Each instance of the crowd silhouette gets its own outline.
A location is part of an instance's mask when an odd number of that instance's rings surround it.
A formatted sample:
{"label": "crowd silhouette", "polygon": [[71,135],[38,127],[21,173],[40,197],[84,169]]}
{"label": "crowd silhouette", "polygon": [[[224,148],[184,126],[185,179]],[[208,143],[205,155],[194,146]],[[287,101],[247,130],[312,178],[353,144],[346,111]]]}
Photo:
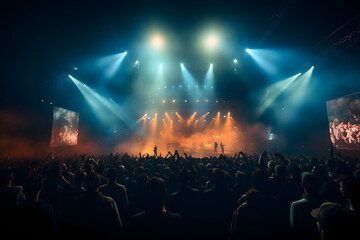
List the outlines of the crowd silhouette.
{"label": "crowd silhouette", "polygon": [[0,173],[0,206],[2,235],[14,238],[33,237],[41,239],[214,239],[353,239],[357,234],[357,228],[360,224],[360,160],[331,154],[328,159],[318,159],[301,155],[291,156],[284,156],[278,153],[272,154],[265,151],[259,155],[248,155],[242,152],[234,156],[222,155],[215,157],[196,158],[186,155],[182,156],[176,151],[175,155],[169,152],[165,157],[145,155],[111,154],[97,156],[81,155],[27,159],[20,161],[2,161]]}

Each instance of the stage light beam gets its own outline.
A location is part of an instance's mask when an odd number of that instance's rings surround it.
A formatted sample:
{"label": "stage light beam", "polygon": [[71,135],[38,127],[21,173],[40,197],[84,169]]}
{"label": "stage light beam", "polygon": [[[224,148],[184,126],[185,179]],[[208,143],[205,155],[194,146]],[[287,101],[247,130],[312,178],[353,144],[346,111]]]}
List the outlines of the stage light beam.
{"label": "stage light beam", "polygon": [[258,117],[262,115],[275,101],[284,91],[290,87],[293,82],[301,75],[299,72],[298,74],[275,83],[270,86],[266,89],[266,95],[262,98],[262,102],[258,109],[257,108],[257,113]]}

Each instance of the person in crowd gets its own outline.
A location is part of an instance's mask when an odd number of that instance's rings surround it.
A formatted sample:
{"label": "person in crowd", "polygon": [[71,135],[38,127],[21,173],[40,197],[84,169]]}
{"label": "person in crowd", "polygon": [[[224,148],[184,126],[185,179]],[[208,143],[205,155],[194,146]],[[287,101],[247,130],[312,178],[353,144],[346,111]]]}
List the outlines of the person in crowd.
{"label": "person in crowd", "polygon": [[12,182],[14,175],[13,176],[13,171],[9,169],[1,169],[0,172],[0,205],[6,208],[14,208],[20,205],[24,200],[23,188],[20,186],[12,186]]}
{"label": "person in crowd", "polygon": [[106,196],[108,196],[112,198],[116,203],[119,213],[122,219],[122,223],[126,218],[127,220],[128,213],[129,203],[127,194],[125,186],[116,182],[118,175],[118,171],[114,168],[112,168],[107,171],[107,176],[109,183],[101,186],[99,190],[102,193]]}
{"label": "person in crowd", "polygon": [[318,179],[315,174],[308,172],[304,172],[302,175],[302,186],[304,191],[304,195],[302,199],[295,201],[291,204],[290,211],[290,222],[291,228],[294,234],[297,239],[318,239],[318,234],[315,219],[311,217],[311,211],[314,209],[319,207],[322,202],[318,194],[320,188],[320,184]]}
{"label": "person in crowd", "polygon": [[165,181],[161,178],[153,177],[148,180],[146,187],[146,210],[142,212],[135,214],[131,219],[129,223],[128,230],[128,239],[181,239],[183,231],[183,220],[180,214],[173,213],[167,210],[165,206],[166,190]]}
{"label": "person in crowd", "polygon": [[75,200],[69,208],[65,212],[62,218],[60,230],[64,237],[65,236],[70,235],[76,238],[104,239],[117,237],[121,236],[122,224],[118,210],[115,202],[112,198],[105,196],[99,191],[100,185],[100,176],[95,173],[86,175],[84,186],[86,190],[83,196]]}
{"label": "person in crowd", "polygon": [[277,202],[278,211],[276,215],[278,220],[281,225],[281,228],[286,232],[290,232],[290,225],[289,221],[290,215],[289,209],[291,204],[295,199],[292,198],[291,186],[287,176],[288,176],[287,166],[281,163],[276,165],[275,170],[275,176],[269,178],[269,190],[273,196],[277,198],[276,204]]}
{"label": "person in crowd", "polygon": [[277,210],[275,203],[276,199],[269,193],[267,173],[261,169],[256,169],[252,175],[252,187],[239,200],[240,205],[234,212],[231,224],[231,239],[278,239],[278,229],[279,225],[277,219],[275,218]]}
{"label": "person in crowd", "polygon": [[206,224],[207,228],[206,233],[209,238],[218,239],[223,238],[229,234],[229,224],[230,224],[232,215],[236,207],[236,203],[235,194],[229,189],[227,187],[225,183],[225,179],[227,172],[219,168],[214,168],[213,173],[213,186],[209,189],[204,192],[204,217]]}
{"label": "person in crowd", "polygon": [[66,180],[62,174],[62,168],[59,162],[54,162],[46,166],[47,168],[44,173],[46,178],[44,185],[40,198],[44,200],[47,203],[53,206],[55,213],[58,219],[62,213],[64,192],[69,192],[67,191],[70,187],[70,184]]}
{"label": "person in crowd", "polygon": [[16,208],[22,204],[25,198],[22,186],[12,186],[12,181],[14,176],[13,172],[10,168],[0,169],[0,211],[1,233],[5,236],[9,236],[13,237],[18,225],[18,217],[16,213]]}
{"label": "person in crowd", "polygon": [[203,213],[202,204],[202,194],[200,190],[191,188],[189,184],[191,174],[195,174],[194,173],[191,166],[186,165],[179,175],[179,179],[180,185],[179,190],[171,194],[168,201],[168,208],[172,211],[181,214],[184,220],[184,224],[187,237],[193,239],[197,239],[201,238],[201,232],[204,228],[204,226],[201,226],[202,219],[201,217]]}
{"label": "person in crowd", "polygon": [[352,177],[346,177],[340,181],[340,189],[342,193],[348,202],[348,206],[344,206],[336,203],[328,202],[323,203],[320,207],[315,209],[311,211],[311,215],[317,220],[317,225],[320,237],[324,240],[341,239],[354,239],[354,237],[358,235],[358,228],[360,225],[359,199],[360,183],[356,178]]}
{"label": "person in crowd", "polygon": [[24,188],[25,200],[17,210],[18,218],[16,233],[17,231],[17,237],[22,237],[27,238],[32,237],[36,239],[51,239],[55,237],[56,229],[56,219],[54,210],[52,206],[39,199],[40,192],[42,191],[44,181],[42,177],[37,175],[29,177],[26,181],[23,187]]}
{"label": "person in crowd", "polygon": [[74,179],[73,191],[72,200],[74,200],[81,196],[85,193],[84,182],[86,178],[86,172],[81,171],[77,171],[79,172],[76,172]]}

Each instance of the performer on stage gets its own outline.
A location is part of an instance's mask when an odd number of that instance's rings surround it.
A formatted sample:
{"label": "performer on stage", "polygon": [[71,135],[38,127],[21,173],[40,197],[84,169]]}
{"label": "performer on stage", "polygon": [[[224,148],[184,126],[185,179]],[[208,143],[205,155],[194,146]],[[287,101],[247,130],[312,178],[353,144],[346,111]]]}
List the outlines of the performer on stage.
{"label": "performer on stage", "polygon": [[216,155],[217,151],[218,143],[215,141],[214,146],[214,152]]}
{"label": "performer on stage", "polygon": [[157,146],[155,145],[153,152],[154,150],[154,155],[156,158],[157,154]]}
{"label": "performer on stage", "polygon": [[221,154],[224,154],[224,148],[225,144],[224,146],[222,142],[220,144],[221,150]]}

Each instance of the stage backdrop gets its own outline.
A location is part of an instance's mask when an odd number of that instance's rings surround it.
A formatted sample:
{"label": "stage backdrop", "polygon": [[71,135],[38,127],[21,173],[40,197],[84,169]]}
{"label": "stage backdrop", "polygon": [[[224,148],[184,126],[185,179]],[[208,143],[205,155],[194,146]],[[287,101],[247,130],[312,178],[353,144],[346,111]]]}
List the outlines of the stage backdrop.
{"label": "stage backdrop", "polygon": [[78,133],[79,113],[62,108],[58,107],[54,107],[53,112],[53,121],[51,139],[50,146],[68,146],[77,145]]}
{"label": "stage backdrop", "polygon": [[349,149],[360,150],[360,93],[355,93],[350,95],[349,95],[333,100],[327,102],[327,111],[329,124],[330,138],[332,143],[335,148]]}

